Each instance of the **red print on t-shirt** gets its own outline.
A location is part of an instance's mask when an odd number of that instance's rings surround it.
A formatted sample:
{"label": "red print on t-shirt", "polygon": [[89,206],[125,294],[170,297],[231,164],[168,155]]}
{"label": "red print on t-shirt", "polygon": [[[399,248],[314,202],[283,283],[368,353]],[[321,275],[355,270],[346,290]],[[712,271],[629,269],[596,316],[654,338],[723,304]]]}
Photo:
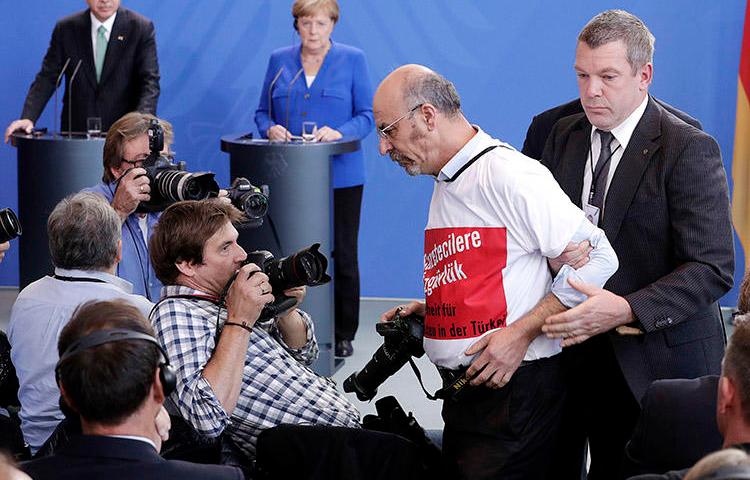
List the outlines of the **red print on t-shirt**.
{"label": "red print on t-shirt", "polygon": [[424,285],[427,309],[425,320],[425,337],[435,339],[475,338],[494,328],[506,327],[507,307],[503,284],[502,271],[507,261],[507,233],[504,227],[452,227],[425,230]]}

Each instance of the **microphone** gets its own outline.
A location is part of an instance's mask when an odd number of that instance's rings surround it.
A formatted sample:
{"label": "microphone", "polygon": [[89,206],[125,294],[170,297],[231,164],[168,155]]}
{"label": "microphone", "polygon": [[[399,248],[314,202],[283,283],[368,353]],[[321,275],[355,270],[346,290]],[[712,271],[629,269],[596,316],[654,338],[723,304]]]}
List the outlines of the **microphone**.
{"label": "microphone", "polygon": [[[291,81],[288,87],[286,102],[286,116],[285,129],[288,131],[289,122],[290,104],[291,89],[294,84],[298,79],[303,72],[305,67],[301,67],[295,75]],[[290,135],[291,137],[291,132]]]}
{"label": "microphone", "polygon": [[75,68],[70,78],[68,92],[68,138],[72,138],[72,109],[73,105],[72,100],[72,95],[73,83],[76,76],[82,63],[82,59],[79,59]]}
{"label": "microphone", "polygon": [[65,62],[58,76],[55,84],[54,113],[54,125],[53,134],[57,134],[59,131],[57,127],[59,121],[58,112],[58,91],[61,80],[72,58],[68,57]]}
{"label": "microphone", "polygon": [[277,72],[269,86],[268,93],[268,115],[271,122],[276,123],[272,115],[272,92],[275,84],[284,70],[284,66],[282,65]]}

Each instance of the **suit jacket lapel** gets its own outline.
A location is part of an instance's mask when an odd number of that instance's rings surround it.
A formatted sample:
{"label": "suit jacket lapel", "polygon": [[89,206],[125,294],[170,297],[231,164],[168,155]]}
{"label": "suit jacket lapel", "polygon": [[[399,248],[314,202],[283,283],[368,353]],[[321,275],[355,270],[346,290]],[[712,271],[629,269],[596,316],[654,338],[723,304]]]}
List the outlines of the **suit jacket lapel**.
{"label": "suit jacket lapel", "polygon": [[569,136],[567,144],[571,147],[565,150],[565,156],[557,164],[555,175],[561,187],[572,201],[580,208],[584,173],[587,164],[590,140],[590,129],[592,128],[582,113],[582,118],[574,128]]}
{"label": "suit jacket lapel", "polygon": [[649,98],[647,107],[632,136],[615,172],[607,193],[604,215],[601,225],[610,242],[614,241],[618,234],[625,215],[631,203],[650,160],[660,145],[655,141],[661,134],[660,122],[661,114],[653,99]]}
{"label": "suit jacket lapel", "polygon": [[79,19],[76,36],[79,58],[71,58],[71,63],[68,68],[68,78],[72,74],[79,59],[83,61],[82,62],[77,78],[83,75],[91,84],[94,90],[97,86],[92,40],[91,39],[91,23],[90,10],[86,9],[81,15]]}
{"label": "suit jacket lapel", "polygon": [[130,24],[127,17],[129,13],[122,8],[119,8],[110,34],[100,80],[100,84],[104,84],[108,78],[114,72],[116,63],[122,57],[121,53],[129,40],[130,32],[128,27]]}

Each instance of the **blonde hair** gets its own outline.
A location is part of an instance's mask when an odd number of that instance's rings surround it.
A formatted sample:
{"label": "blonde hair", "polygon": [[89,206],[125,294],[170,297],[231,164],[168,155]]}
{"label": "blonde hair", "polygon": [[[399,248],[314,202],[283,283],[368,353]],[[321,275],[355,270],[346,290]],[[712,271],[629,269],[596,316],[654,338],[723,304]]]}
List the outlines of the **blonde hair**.
{"label": "blonde hair", "polygon": [[295,0],[292,6],[292,14],[295,20],[295,29],[298,18],[303,17],[312,16],[318,13],[322,13],[328,16],[335,24],[339,18],[339,6],[337,0]]}

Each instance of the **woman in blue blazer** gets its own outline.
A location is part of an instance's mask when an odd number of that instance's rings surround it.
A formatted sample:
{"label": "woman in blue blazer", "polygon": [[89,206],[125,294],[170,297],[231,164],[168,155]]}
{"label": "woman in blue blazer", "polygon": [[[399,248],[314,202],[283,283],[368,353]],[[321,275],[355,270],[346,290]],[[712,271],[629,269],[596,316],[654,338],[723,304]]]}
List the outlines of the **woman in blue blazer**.
{"label": "woman in blue blazer", "polygon": [[[302,133],[302,122],[311,121],[317,124],[316,141],[334,141],[344,137],[364,138],[372,131],[374,124],[372,109],[372,90],[365,58],[362,51],[353,47],[331,41],[330,36],[339,17],[339,8],[336,0],[295,0],[292,9],[295,28],[300,36],[300,44],[275,50],[271,55],[255,117],[257,127],[261,135],[272,140],[287,140]],[[334,156],[332,162],[334,197],[334,275],[336,356],[349,356],[352,352],[352,342],[358,325],[359,311],[359,275],[357,257],[357,242],[363,186],[365,179],[364,159],[362,149],[351,153]]]}

